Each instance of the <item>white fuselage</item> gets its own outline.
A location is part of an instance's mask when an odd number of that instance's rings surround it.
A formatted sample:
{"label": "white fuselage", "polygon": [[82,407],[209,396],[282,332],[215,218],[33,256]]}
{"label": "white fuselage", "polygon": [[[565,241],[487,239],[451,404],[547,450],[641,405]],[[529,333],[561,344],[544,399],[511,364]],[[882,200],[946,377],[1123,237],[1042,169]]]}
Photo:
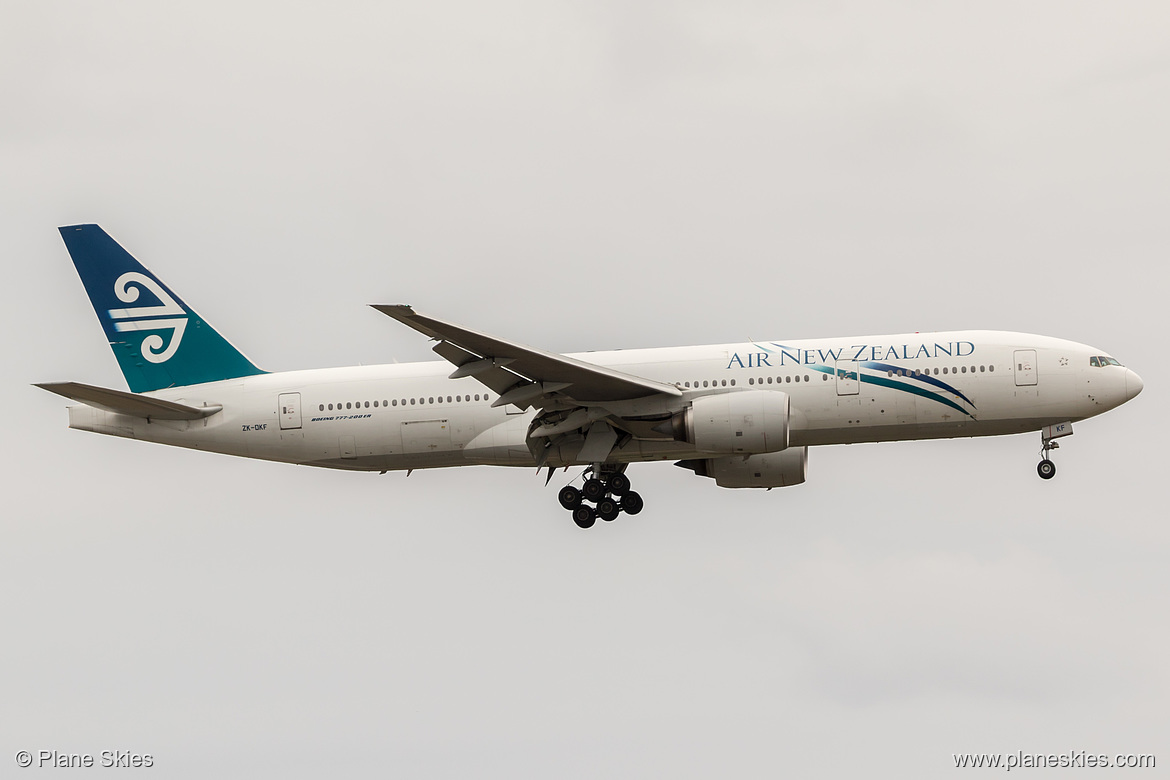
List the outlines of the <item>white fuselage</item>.
{"label": "white fuselage", "polygon": [[[680,387],[683,397],[669,402],[684,405],[696,396],[752,389],[786,392],[791,400],[790,446],[996,435],[1033,431],[1058,423],[1085,419],[1121,405],[1141,389],[1136,374],[1119,365],[1090,365],[1103,351],[1065,340],[1010,332],[965,331],[782,342],[766,342],[583,353],[570,357]],[[377,471],[479,464],[533,466],[536,462],[525,441],[534,411],[490,405],[498,397],[471,378],[449,379],[450,364],[434,362],[281,372],[157,391],[148,395],[194,406],[222,404],[222,411],[197,421],[146,420],[80,405],[70,407],[70,427],[245,457],[334,468]],[[705,454],[683,441],[635,437],[621,443],[608,458],[614,463],[701,457]],[[623,415],[669,413],[660,399],[653,408],[638,410],[636,402],[626,402]],[[553,459],[547,465],[570,465]]]}

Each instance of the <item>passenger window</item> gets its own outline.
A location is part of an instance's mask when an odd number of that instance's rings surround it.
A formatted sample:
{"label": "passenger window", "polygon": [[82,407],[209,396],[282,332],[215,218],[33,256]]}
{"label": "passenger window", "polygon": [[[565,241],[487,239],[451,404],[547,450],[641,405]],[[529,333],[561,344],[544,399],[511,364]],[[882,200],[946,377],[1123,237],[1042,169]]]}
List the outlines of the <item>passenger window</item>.
{"label": "passenger window", "polygon": [[708,387],[708,381],[706,380],[704,380],[703,385],[703,387]]}
{"label": "passenger window", "polygon": [[944,375],[948,373],[948,369],[947,367],[943,367],[942,372]]}
{"label": "passenger window", "polygon": [[416,403],[416,399],[415,398],[411,398],[410,400],[410,404],[413,405],[417,404]]}
{"label": "passenger window", "polygon": [[965,366],[963,366],[961,370],[962,370],[962,373],[967,373],[967,367]]}
{"label": "passenger window", "polygon": [[366,408],[370,408],[370,403],[369,401],[365,401],[364,403],[364,407]]}
{"label": "passenger window", "polygon": [[754,385],[755,383],[755,379],[750,377],[749,380],[749,385]]}
{"label": "passenger window", "polygon": [[328,403],[328,408],[331,412],[333,410],[334,406],[331,402],[329,405]]}
{"label": "passenger window", "polygon": [[349,409],[353,408],[352,407],[352,404],[349,402],[346,403],[346,408]]}
{"label": "passenger window", "polygon": [[988,366],[988,371],[990,372],[994,372],[994,366],[993,364]]}
{"label": "passenger window", "polygon": [[324,404],[320,404],[322,405],[319,405],[319,411],[324,411]]}
{"label": "passenger window", "polygon": [[728,381],[726,380],[722,380],[722,386],[726,387],[727,385],[728,387]]}

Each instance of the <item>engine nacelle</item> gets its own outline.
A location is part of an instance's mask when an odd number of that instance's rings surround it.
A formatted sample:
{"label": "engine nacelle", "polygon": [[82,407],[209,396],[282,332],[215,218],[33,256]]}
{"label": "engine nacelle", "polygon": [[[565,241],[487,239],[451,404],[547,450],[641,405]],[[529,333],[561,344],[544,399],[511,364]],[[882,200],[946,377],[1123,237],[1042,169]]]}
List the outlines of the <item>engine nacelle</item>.
{"label": "engine nacelle", "polygon": [[806,480],[807,466],[807,446],[789,448],[777,453],[756,454],[745,457],[726,457],[680,461],[676,465],[693,470],[697,475],[713,478],[718,486],[729,488],[766,488],[785,487],[800,484]]}
{"label": "engine nacelle", "polygon": [[694,399],[689,407],[673,417],[672,428],[675,439],[691,443],[699,450],[706,452],[737,454],[751,454],[777,452],[786,449],[789,439],[789,410],[790,402],[788,394],[778,391],[748,390],[700,396]]}

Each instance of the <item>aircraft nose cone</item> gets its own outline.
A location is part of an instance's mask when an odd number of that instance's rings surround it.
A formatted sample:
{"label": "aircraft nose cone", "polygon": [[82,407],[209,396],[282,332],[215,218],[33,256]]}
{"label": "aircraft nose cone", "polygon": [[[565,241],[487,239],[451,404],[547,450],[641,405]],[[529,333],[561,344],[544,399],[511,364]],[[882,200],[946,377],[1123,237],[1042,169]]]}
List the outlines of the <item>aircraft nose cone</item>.
{"label": "aircraft nose cone", "polygon": [[1144,387],[1144,383],[1138,375],[1130,369],[1126,369],[1125,378],[1126,376],[1126,399],[1130,400],[1140,394]]}

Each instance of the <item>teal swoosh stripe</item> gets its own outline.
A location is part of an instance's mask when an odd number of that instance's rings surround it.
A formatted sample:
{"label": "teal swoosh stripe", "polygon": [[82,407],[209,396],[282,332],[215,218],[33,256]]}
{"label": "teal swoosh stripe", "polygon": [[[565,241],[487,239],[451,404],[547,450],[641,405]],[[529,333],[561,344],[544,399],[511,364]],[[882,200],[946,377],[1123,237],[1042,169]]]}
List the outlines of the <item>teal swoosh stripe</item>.
{"label": "teal swoosh stripe", "polygon": [[970,413],[954,402],[923,388],[917,387],[893,380],[886,377],[872,376],[861,374],[862,381],[907,392],[925,398],[942,403],[955,409],[970,417]]}
{"label": "teal swoosh stripe", "polygon": [[[868,375],[857,372],[862,382],[869,383],[909,393],[934,401],[941,403],[954,409],[969,417],[973,416],[953,401],[939,396],[923,388],[917,387],[885,377]],[[809,368],[831,375],[835,375],[836,369],[826,366],[809,366]]]}
{"label": "teal swoosh stripe", "polygon": [[[974,407],[975,405],[968,397],[957,388],[925,373],[917,376],[911,376],[916,381],[933,385],[953,394],[961,398],[969,404]],[[894,365],[881,362],[868,361],[861,364],[863,367],[883,371],[892,371],[896,376],[899,371],[912,373],[913,370],[904,368]],[[903,376],[907,375],[903,372]]]}

